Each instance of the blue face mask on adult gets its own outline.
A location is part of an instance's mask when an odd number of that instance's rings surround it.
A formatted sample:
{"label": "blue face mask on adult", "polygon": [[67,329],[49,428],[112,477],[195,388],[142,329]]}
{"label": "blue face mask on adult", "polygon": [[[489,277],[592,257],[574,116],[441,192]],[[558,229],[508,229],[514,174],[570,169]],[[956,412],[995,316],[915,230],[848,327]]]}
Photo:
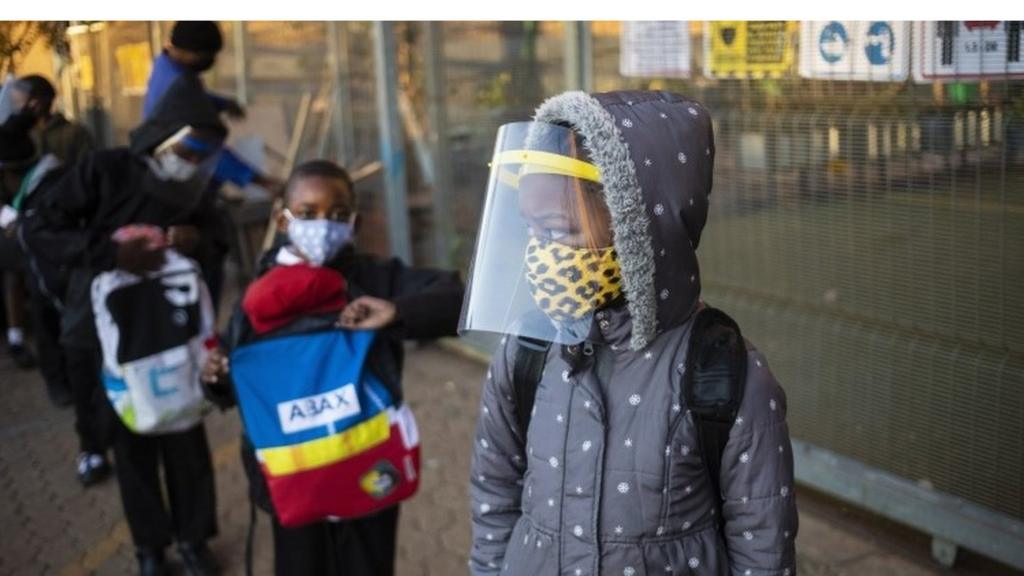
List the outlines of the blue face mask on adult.
{"label": "blue face mask on adult", "polygon": [[288,226],[288,236],[292,243],[301,253],[309,263],[315,266],[322,266],[333,259],[344,247],[352,242],[353,234],[353,226],[351,222],[339,222],[327,219],[304,220],[296,218],[286,208],[284,212],[289,221]]}

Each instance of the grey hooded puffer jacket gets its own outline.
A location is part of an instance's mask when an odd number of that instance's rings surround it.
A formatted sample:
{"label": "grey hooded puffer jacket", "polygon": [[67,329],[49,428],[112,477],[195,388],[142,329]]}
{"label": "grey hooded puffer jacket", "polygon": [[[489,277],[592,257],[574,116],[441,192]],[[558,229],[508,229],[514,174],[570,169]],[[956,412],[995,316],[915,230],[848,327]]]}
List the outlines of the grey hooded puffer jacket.
{"label": "grey hooded puffer jacket", "polygon": [[784,576],[795,574],[796,511],[791,446],[787,430],[785,394],[769,370],[766,359],[748,343],[748,373],[743,401],[722,458],[723,538],[717,528],[714,497],[705,473],[697,434],[680,389],[693,314],[702,306],[696,249],[706,219],[712,180],[714,146],[710,116],[701,104],[673,93],[625,92],[591,95],[573,91],[548,100],[537,110],[537,121],[570,123],[582,135],[588,152],[601,171],[623,278],[625,302],[598,312],[592,335],[593,345],[553,347],[547,358],[526,437],[517,425],[512,375],[517,339],[505,337],[489,370],[481,404],[471,471],[473,534],[470,568],[473,574],[507,574],[515,576],[594,575],[630,576],[686,574]]}

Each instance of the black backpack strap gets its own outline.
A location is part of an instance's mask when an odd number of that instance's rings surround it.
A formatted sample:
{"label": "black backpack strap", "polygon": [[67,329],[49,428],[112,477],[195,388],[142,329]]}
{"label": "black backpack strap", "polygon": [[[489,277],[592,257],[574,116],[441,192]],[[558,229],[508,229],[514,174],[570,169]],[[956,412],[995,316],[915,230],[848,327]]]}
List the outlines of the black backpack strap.
{"label": "black backpack strap", "polygon": [[532,413],[537,390],[545,364],[548,352],[551,346],[550,342],[524,337],[517,337],[517,347],[512,374],[512,385],[514,392],[516,404],[516,417],[519,428],[525,440]]}
{"label": "black backpack strap", "polygon": [[747,353],[745,343],[736,322],[722,311],[708,307],[697,313],[688,343],[683,380],[683,396],[694,421],[702,451],[706,474],[716,496],[716,513],[721,527],[722,497],[720,479],[722,456],[742,401],[746,379]]}
{"label": "black backpack strap", "polygon": [[247,532],[245,551],[245,576],[253,576],[254,552],[254,543],[257,518],[256,505],[254,501],[250,497],[249,509],[249,524]]}

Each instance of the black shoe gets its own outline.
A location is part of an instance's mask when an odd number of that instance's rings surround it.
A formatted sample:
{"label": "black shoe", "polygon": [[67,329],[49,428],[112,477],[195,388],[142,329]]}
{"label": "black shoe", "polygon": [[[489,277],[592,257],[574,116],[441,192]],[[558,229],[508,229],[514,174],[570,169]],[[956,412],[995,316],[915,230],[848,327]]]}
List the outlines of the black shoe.
{"label": "black shoe", "polygon": [[55,385],[53,386],[47,385],[47,391],[51,404],[58,408],[66,408],[72,406],[73,402],[73,398],[70,391],[68,389],[67,385]]}
{"label": "black shoe", "polygon": [[163,550],[156,550],[148,548],[137,548],[136,553],[139,565],[139,572],[140,576],[166,576],[168,572]]}
{"label": "black shoe", "polygon": [[17,366],[21,369],[26,370],[34,368],[36,364],[35,358],[31,351],[24,345],[10,345],[9,348],[12,358]]}
{"label": "black shoe", "polygon": [[192,576],[217,576],[222,574],[222,569],[217,560],[204,542],[199,543],[180,543],[178,546],[179,554],[186,570],[186,573]]}
{"label": "black shoe", "polygon": [[77,473],[80,481],[84,487],[88,487],[102,481],[110,475],[111,469],[104,455],[100,453],[90,453],[84,452],[78,455],[77,466]]}

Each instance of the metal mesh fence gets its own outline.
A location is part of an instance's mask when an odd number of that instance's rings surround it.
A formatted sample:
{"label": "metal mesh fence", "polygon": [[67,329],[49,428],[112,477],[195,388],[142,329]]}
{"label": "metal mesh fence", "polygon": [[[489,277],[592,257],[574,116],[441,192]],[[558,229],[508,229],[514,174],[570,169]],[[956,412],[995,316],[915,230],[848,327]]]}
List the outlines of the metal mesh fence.
{"label": "metal mesh fence", "polygon": [[[942,83],[913,81],[911,72],[892,58],[882,68],[853,63],[810,79],[791,73],[760,79],[733,73],[713,79],[698,51],[714,45],[705,33],[723,33],[729,26],[693,26],[694,68],[704,73],[687,80],[649,79],[646,86],[668,88],[699,97],[715,115],[717,155],[711,214],[700,249],[705,300],[735,313],[748,336],[766,352],[790,397],[792,433],[798,438],[1019,518],[1024,517],[1024,343],[1024,304],[1017,288],[1024,282],[1024,201],[1019,194],[1024,173],[1021,144],[1024,83],[1010,75],[1011,54],[983,54],[990,78],[980,81],[963,71]],[[816,22],[815,34],[799,47],[802,64],[844,53],[837,26]],[[907,36],[935,32],[912,46],[935,40],[941,65],[943,48],[969,54],[971,46],[949,47],[949,27],[936,31],[907,25]],[[594,58],[601,88],[636,85],[635,78],[615,83],[614,58]],[[994,37],[1011,38],[1020,32],[997,22],[981,32],[981,51]],[[845,24],[848,43],[859,27],[868,38],[863,50],[872,48],[871,22]],[[972,43],[964,23],[949,23],[960,28],[957,42]],[[610,49],[615,36],[594,43]]]}

